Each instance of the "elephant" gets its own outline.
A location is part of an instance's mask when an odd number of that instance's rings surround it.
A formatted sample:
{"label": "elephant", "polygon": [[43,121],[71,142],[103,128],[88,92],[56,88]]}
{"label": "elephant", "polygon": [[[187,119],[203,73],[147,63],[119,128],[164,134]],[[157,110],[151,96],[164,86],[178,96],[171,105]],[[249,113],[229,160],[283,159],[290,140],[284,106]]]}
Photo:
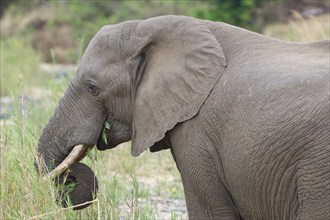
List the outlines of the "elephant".
{"label": "elephant", "polygon": [[[189,219],[330,219],[329,209],[330,205],[329,90],[329,40],[303,43],[282,41],[225,23],[198,19],[185,16],[167,15],[141,20],[133,20],[102,27],[89,42],[76,72],[72,78],[52,117],[42,131],[36,151],[36,158],[41,158],[43,162],[37,165],[38,172],[44,175],[57,176],[67,172],[78,182],[75,196],[80,203],[92,200],[90,195],[96,192],[93,173],[85,167],[89,174],[78,180],[80,161],[87,150],[95,146],[101,151],[113,148],[121,143],[131,140],[131,154],[136,157],[148,149],[153,152],[169,149],[182,178]],[[101,136],[105,128],[106,139]]]}

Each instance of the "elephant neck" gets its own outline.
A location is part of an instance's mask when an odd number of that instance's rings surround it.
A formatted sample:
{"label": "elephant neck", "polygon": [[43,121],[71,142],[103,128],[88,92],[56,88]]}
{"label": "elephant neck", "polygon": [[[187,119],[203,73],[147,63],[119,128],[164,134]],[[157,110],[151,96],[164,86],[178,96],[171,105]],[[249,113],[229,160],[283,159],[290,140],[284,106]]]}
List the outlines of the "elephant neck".
{"label": "elephant neck", "polygon": [[220,22],[200,21],[207,26],[214,35],[221,46],[224,52],[226,58],[228,62],[233,62],[238,59],[242,60],[243,57],[250,58],[262,51],[268,50],[269,48],[281,46],[285,42],[269,37],[241,28],[224,23]]}

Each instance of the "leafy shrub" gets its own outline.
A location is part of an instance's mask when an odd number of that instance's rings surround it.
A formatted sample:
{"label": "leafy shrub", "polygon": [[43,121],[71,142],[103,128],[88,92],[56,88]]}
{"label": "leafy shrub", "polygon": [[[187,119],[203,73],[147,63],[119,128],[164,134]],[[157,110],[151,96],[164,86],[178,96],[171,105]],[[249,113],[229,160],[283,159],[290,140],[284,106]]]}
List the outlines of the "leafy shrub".
{"label": "leafy shrub", "polygon": [[235,25],[252,29],[257,29],[255,22],[254,16],[256,13],[256,7],[261,5],[255,0],[218,0],[216,1],[208,0],[209,6],[207,7],[200,7],[195,9],[195,16],[200,18],[205,19],[216,21],[221,21],[229,23]]}

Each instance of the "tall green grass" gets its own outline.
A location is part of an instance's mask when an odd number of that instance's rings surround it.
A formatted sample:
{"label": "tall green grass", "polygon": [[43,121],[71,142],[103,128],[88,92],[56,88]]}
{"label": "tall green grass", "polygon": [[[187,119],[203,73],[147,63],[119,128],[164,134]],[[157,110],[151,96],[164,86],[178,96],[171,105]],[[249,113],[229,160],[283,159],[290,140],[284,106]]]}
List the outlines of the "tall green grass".
{"label": "tall green grass", "polygon": [[[2,121],[1,132],[0,161],[1,165],[0,176],[1,180],[0,205],[0,219],[117,219],[121,218],[128,219],[157,219],[155,205],[147,201],[150,196],[162,196],[171,198],[172,192],[167,190],[175,188],[182,192],[173,197],[183,199],[183,193],[179,175],[169,152],[158,154],[152,154],[147,152],[139,158],[133,158],[130,154],[130,144],[126,143],[114,150],[103,153],[93,149],[82,162],[90,166],[95,173],[99,181],[99,189],[97,198],[91,206],[81,211],[74,211],[70,208],[64,209],[58,206],[55,200],[54,183],[49,180],[42,180],[35,171],[34,160],[37,143],[43,127],[47,122],[64,91],[68,83],[68,79],[64,78],[45,82],[41,89],[52,91],[46,94],[44,100],[37,104],[25,99],[25,92],[24,77],[18,76],[16,80],[18,85],[12,93],[12,97],[14,108],[11,120]],[[169,177],[175,181],[165,184],[161,181]],[[150,181],[139,181],[140,178],[149,180],[154,179],[154,183],[149,184]]]}

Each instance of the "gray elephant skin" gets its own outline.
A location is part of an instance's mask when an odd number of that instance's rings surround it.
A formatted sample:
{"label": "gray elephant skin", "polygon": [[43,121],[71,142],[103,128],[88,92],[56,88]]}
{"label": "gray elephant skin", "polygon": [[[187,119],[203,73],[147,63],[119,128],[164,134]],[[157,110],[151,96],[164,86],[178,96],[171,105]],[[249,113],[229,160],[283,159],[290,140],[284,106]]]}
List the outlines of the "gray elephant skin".
{"label": "gray elephant skin", "polygon": [[[123,142],[131,140],[131,154],[136,157],[149,148],[153,152],[169,148],[182,178],[189,219],[330,219],[329,85],[329,40],[306,43],[295,43],[278,40],[227,24],[181,16],[163,16],[142,20],[135,20],[102,27],[88,45],[81,62],[54,114],[43,130],[36,153],[45,163],[37,168],[42,173],[52,170],[62,162],[76,145],[86,146],[83,151],[95,145],[100,150],[110,149]],[[78,181],[78,186],[70,197],[73,205],[92,200],[93,173],[78,162],[84,156],[80,156],[69,169],[74,181]],[[107,142],[100,137],[106,121],[110,125],[106,128]]]}

